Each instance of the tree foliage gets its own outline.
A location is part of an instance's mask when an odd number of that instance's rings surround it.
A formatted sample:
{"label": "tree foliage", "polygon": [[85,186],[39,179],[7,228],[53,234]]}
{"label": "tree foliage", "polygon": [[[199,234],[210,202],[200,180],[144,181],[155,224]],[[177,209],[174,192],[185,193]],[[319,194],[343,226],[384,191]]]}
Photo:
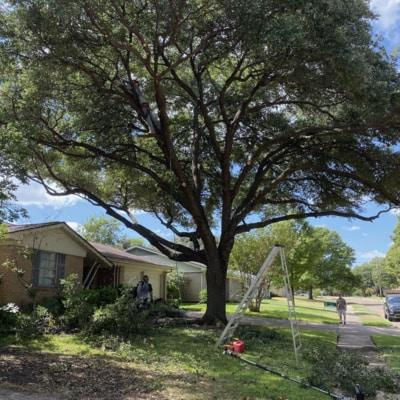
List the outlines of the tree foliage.
{"label": "tree foliage", "polygon": [[19,178],[19,183],[25,180],[22,169],[16,167],[16,163],[11,154],[7,154],[8,149],[4,146],[3,147],[1,136],[0,138],[0,224],[3,222],[9,222],[18,219],[18,217],[23,217],[27,215],[26,210],[20,207],[16,203],[15,192],[17,188],[17,178]]}
{"label": "tree foliage", "polygon": [[[3,4],[0,16],[0,107],[1,135],[18,144],[32,178],[40,182],[53,194],[77,194],[104,208],[107,212],[144,237],[163,253],[174,259],[199,261],[208,265],[208,298],[207,317],[225,320],[224,303],[226,271],[235,236],[282,220],[331,215],[371,220],[377,216],[363,214],[362,204],[369,198],[379,203],[399,204],[399,155],[395,146],[398,142],[399,79],[394,63],[371,37],[371,13],[365,0],[322,0],[304,1],[258,0],[249,5],[244,0],[108,1],[13,0]],[[178,236],[190,238],[193,247],[165,239],[130,217],[132,207],[152,213]],[[59,185],[57,190],[48,184],[51,180]]]}
{"label": "tree foliage", "polygon": [[382,296],[385,289],[396,288],[400,280],[399,279],[399,271],[394,271],[391,267],[391,265],[386,258],[380,257],[376,257],[368,262],[358,266],[353,269],[354,274],[358,277],[360,282],[359,287],[361,291],[362,295],[375,295]]}
{"label": "tree foliage", "polygon": [[[357,280],[351,271],[350,267],[354,260],[354,251],[347,245],[343,241],[338,234],[325,228],[313,227],[303,221],[280,222],[269,229],[261,229],[249,234],[239,236],[232,251],[230,267],[241,272],[244,282],[250,274],[256,274],[274,244],[278,243],[284,246],[292,288],[295,291],[301,289],[309,290],[312,298],[312,288],[325,289],[331,291],[348,291],[357,284]],[[283,277],[279,259],[277,260],[267,275],[265,283],[266,289],[272,284],[278,288],[283,287]],[[265,293],[260,293],[261,300]]]}
{"label": "tree foliage", "polygon": [[143,241],[139,238],[128,238],[123,229],[123,225],[117,219],[100,216],[91,216],[85,223],[79,231],[79,232],[86,240],[113,246],[117,246],[125,248],[128,248],[135,245],[143,245]]}
{"label": "tree foliage", "polygon": [[352,288],[358,284],[358,280],[352,272],[351,267],[355,259],[354,254],[354,250],[343,241],[338,233],[322,227],[312,228],[310,246],[310,259],[307,265],[307,270],[300,279],[299,284],[303,289],[309,290],[309,297],[312,298],[312,292],[313,288],[325,289],[331,293],[340,292],[350,292]]}
{"label": "tree foliage", "polygon": [[390,247],[385,257],[383,265],[384,274],[383,283],[387,288],[392,288],[400,285],[400,219],[398,219],[397,223],[391,238],[393,243]]}

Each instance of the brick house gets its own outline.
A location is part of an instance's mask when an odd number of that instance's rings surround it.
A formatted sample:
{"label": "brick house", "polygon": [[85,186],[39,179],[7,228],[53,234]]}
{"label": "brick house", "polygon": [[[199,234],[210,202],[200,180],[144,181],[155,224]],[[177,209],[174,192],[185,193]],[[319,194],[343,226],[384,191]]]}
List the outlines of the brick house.
{"label": "brick house", "polygon": [[102,286],[135,285],[144,274],[149,275],[154,291],[154,298],[166,299],[166,276],[171,268],[167,265],[134,255],[113,247],[88,242],[66,224],[62,222],[48,222],[50,223],[15,225],[7,225],[7,235],[0,239],[0,304],[12,302],[20,305],[33,302],[17,273],[6,267],[7,263],[14,265],[24,272],[22,278],[26,283],[31,284],[36,294],[36,301],[57,295],[59,291],[60,280],[73,273],[78,275],[79,281],[84,288],[89,288]]}

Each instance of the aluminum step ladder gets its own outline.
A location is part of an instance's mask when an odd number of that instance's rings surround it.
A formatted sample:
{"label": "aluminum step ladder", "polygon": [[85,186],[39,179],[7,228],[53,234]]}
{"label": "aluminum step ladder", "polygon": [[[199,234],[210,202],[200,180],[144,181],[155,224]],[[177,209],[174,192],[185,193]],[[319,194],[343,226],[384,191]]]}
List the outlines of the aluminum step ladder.
{"label": "aluminum step ladder", "polygon": [[283,246],[279,245],[275,245],[267,257],[238,306],[234,314],[232,315],[216,343],[216,347],[223,345],[231,339],[250,303],[253,299],[261,284],[262,285],[267,272],[272,265],[277,255],[280,255],[288,306],[288,314],[291,328],[296,364],[298,361],[298,353],[301,347],[300,334],[296,317],[295,306],[293,299],[293,294],[291,288],[289,275]]}
{"label": "aluminum step ladder", "polygon": [[241,301],[232,317],[229,320],[222,333],[217,341],[216,346],[223,345],[227,341],[233,336],[234,332],[239,324],[240,320],[247,309],[250,303],[254,297],[256,292],[263,281],[267,271],[270,268],[276,257],[280,252],[281,246],[275,245],[267,257],[251,284]]}
{"label": "aluminum step ladder", "polygon": [[290,324],[292,336],[294,352],[296,361],[298,364],[298,354],[301,348],[301,341],[299,328],[297,319],[296,314],[293,291],[290,282],[289,274],[287,266],[285,253],[283,247],[280,247],[280,253],[281,263],[284,281],[286,293],[288,308],[288,317]]}

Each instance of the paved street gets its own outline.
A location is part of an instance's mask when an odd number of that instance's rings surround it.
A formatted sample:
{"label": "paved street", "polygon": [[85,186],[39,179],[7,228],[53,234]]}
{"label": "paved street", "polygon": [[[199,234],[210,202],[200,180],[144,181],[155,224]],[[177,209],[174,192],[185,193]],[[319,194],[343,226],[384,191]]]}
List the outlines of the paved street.
{"label": "paved street", "polygon": [[[358,304],[361,304],[368,308],[369,311],[382,317],[384,317],[383,304],[383,299],[375,298],[362,298],[354,297],[349,300],[353,301]],[[392,321],[392,323],[393,327],[400,328],[400,321]]]}

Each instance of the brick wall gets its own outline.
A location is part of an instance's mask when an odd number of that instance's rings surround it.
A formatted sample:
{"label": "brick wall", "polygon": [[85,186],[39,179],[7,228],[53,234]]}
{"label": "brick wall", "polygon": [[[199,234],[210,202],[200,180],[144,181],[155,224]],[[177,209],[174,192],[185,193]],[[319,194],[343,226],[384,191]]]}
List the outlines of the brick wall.
{"label": "brick wall", "polygon": [[[0,274],[1,278],[0,285],[0,304],[12,302],[21,305],[27,304],[33,302],[26,290],[17,278],[16,273],[3,267],[2,264],[8,260],[13,260],[17,263],[18,267],[25,271],[23,279],[31,283],[32,275],[32,263],[30,259],[23,256],[24,248],[18,245],[13,241],[8,240],[0,242]],[[75,256],[67,255],[66,257],[65,274],[66,276],[72,273],[78,274],[80,283],[82,279],[83,269],[83,258]],[[56,295],[58,291],[56,288],[37,288],[36,302],[46,297],[51,297]]]}

